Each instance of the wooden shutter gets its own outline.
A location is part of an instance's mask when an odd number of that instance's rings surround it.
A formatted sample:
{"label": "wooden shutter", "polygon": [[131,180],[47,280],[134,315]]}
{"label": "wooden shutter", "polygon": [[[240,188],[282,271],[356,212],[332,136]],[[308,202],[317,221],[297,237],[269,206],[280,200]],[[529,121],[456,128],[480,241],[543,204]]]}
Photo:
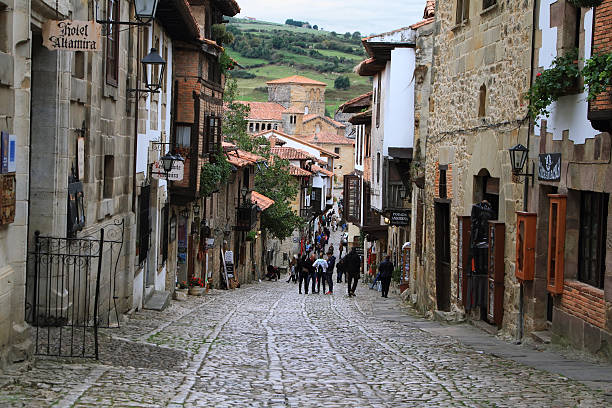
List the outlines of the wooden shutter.
{"label": "wooden shutter", "polygon": [[564,277],[564,266],[566,223],[566,209],[567,195],[549,194],[549,217],[547,275],[547,291],[553,294],[559,294],[563,293]]}
{"label": "wooden shutter", "polygon": [[[458,216],[458,228],[457,235],[458,250],[457,275],[457,293],[458,303],[465,306],[465,299],[467,299],[467,282],[468,274],[471,270],[470,259],[470,245],[471,223],[471,216]],[[420,222],[422,233],[422,216]],[[417,235],[419,232],[418,227],[417,229]],[[417,236],[417,243],[419,238]]]}
{"label": "wooden shutter", "polygon": [[530,281],[534,280],[535,270],[535,255],[536,231],[537,213],[517,212],[516,250],[516,255],[515,276],[520,281]]}
{"label": "wooden shutter", "polygon": [[495,221],[489,221],[489,247],[488,260],[489,264],[487,313],[489,321],[501,328],[503,317],[504,276],[505,272],[504,256],[505,238],[505,227],[504,223]]}

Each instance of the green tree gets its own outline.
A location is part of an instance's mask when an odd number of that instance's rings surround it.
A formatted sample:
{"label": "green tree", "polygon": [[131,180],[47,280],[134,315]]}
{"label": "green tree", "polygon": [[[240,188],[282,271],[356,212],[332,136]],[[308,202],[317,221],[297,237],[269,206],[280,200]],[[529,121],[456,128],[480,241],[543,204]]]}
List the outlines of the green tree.
{"label": "green tree", "polygon": [[359,31],[355,31],[352,35],[352,39],[355,40],[360,40],[362,36],[360,32]]}
{"label": "green tree", "polygon": [[334,84],[334,88],[337,89],[346,89],[350,88],[350,80],[348,76],[343,75],[335,79]]}
{"label": "green tree", "polygon": [[263,212],[261,220],[263,232],[281,240],[290,237],[295,229],[301,227],[303,220],[292,211],[290,204],[299,192],[297,181],[288,172],[289,162],[271,154],[269,141],[264,137],[255,138],[249,135],[247,131],[249,113],[250,109],[247,105],[237,102],[239,95],[237,82],[229,72],[224,97],[224,101],[226,106],[223,124],[223,133],[227,140],[235,144],[242,150],[257,154],[263,157],[266,161],[257,166],[255,178],[255,189],[275,201],[275,204]]}
{"label": "green tree", "polygon": [[346,32],[344,35],[345,40],[346,39],[350,39],[352,38],[352,34],[350,32]]}

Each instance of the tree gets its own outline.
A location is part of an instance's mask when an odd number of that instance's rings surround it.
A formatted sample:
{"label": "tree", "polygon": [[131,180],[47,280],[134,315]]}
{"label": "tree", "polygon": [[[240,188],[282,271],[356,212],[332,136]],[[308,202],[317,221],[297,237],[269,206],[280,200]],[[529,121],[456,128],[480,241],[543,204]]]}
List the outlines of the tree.
{"label": "tree", "polygon": [[344,35],[344,38],[347,39],[351,39],[352,35],[350,32],[346,32]]}
{"label": "tree", "polygon": [[334,88],[337,89],[346,89],[350,88],[350,80],[348,76],[343,75],[336,78],[334,82]]}
{"label": "tree", "polygon": [[355,31],[352,35],[352,39],[355,40],[360,40],[361,38],[362,37],[360,32],[359,31]]}
{"label": "tree", "polygon": [[314,24],[316,25],[312,25],[314,26],[312,27],[314,30],[318,30],[318,28],[319,30],[318,25]]}
{"label": "tree", "polygon": [[264,137],[254,138],[247,133],[249,107],[236,101],[239,95],[237,82],[230,73],[226,82],[224,101],[226,106],[223,124],[223,133],[227,140],[237,145],[241,149],[262,156],[266,161],[257,166],[255,178],[255,188],[276,202],[276,203],[262,213],[261,226],[265,233],[282,240],[291,236],[294,230],[302,226],[303,220],[291,210],[291,202],[299,192],[297,181],[288,172],[289,162],[271,154],[269,141]]}

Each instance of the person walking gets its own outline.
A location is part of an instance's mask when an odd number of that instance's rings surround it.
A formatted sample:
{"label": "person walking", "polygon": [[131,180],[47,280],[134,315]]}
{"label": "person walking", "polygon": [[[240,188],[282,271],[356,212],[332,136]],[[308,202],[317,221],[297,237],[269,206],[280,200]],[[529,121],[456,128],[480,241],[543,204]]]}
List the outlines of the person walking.
{"label": "person walking", "polygon": [[342,247],[340,247],[340,256],[336,266],[337,272],[337,283],[342,283],[342,278],[345,271],[345,263],[344,261],[346,257],[342,258],[341,259]]}
{"label": "person walking", "polygon": [[361,260],[354,247],[346,256],[345,259],[345,269],[347,276],[347,288],[349,297],[354,297],[356,289],[360,275],[361,264]]}
{"label": "person walking", "polygon": [[[327,261],[324,259],[322,251],[318,258],[314,261],[313,266],[316,272],[316,280],[317,288],[316,293],[320,293],[321,284],[323,280],[323,290],[325,293],[325,285],[324,280],[326,276],[327,266]],[[312,286],[312,292],[315,293],[315,281],[313,281]]]}
{"label": "person walking", "polygon": [[333,271],[336,263],[336,259],[334,255],[333,254],[333,246],[330,246],[330,249],[328,250],[327,269],[326,275],[328,286],[329,284],[329,291],[325,294],[333,294]]}
{"label": "person walking", "polygon": [[304,283],[304,290],[305,294],[308,294],[310,276],[312,275],[312,262],[310,258],[306,255],[304,255],[301,260],[302,261],[298,264],[299,278],[299,294],[302,294],[302,283]]}
{"label": "person walking", "polygon": [[298,262],[298,257],[297,255],[293,255],[289,265],[290,271],[287,282],[288,284],[292,279],[295,284],[297,281],[297,276],[298,272],[297,268]]}
{"label": "person walking", "polygon": [[382,297],[387,298],[388,296],[389,288],[394,268],[394,264],[390,261],[390,257],[388,254],[381,263],[378,268],[381,282],[382,284]]}

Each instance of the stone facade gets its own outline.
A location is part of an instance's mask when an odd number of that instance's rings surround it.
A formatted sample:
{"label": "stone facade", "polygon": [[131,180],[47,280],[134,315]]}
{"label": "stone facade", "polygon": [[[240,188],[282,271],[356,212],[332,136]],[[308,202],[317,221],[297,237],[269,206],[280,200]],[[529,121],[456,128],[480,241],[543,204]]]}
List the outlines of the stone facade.
{"label": "stone facade", "polygon": [[269,102],[276,102],[289,109],[289,108],[301,111],[307,114],[325,115],[325,84],[280,83],[268,83],[268,98]]}
{"label": "stone facade", "polygon": [[[521,210],[522,186],[512,182],[507,149],[520,142],[524,144],[527,139],[526,111],[522,97],[529,87],[533,3],[500,2],[485,10],[479,2],[471,2],[467,18],[457,22],[456,2],[437,2],[436,13],[434,58],[425,168],[424,215],[424,256],[415,272],[415,299],[419,309],[431,312],[442,308],[436,303],[445,296],[450,297],[450,308],[446,310],[460,317],[464,311],[457,299],[457,217],[470,214],[472,205],[485,197],[494,202],[498,220],[505,223],[503,319],[502,328],[505,333],[513,334],[517,328],[518,301],[518,284],[514,275],[515,249],[514,244],[516,211]],[[450,269],[436,279],[436,229],[441,228],[436,222],[435,214],[436,206],[450,205]],[[453,198],[437,196],[436,176],[441,166],[452,167],[452,180],[447,180]],[[498,186],[497,191],[489,191],[481,184],[484,176]],[[436,288],[436,281],[445,280],[446,285]]]}

